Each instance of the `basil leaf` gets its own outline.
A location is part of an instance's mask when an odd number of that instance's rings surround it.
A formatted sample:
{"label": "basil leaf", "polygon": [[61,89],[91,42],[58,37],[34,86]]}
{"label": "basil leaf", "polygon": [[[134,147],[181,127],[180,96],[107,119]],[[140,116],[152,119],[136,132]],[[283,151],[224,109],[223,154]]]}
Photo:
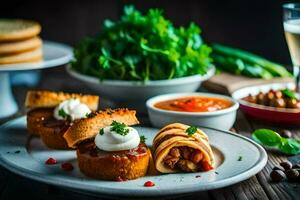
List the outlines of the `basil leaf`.
{"label": "basil leaf", "polygon": [[267,129],[259,129],[255,131],[252,134],[253,139],[258,142],[265,145],[270,146],[277,146],[281,144],[281,136],[277,133],[274,131]]}
{"label": "basil leaf", "polygon": [[280,91],[284,94],[283,95],[289,98],[291,98],[298,99],[298,98],[295,92],[288,89],[285,89]]}
{"label": "basil leaf", "polygon": [[289,139],[282,138],[282,142],[280,146],[279,147],[279,148],[283,153],[295,155],[300,153],[300,142],[294,139],[289,138]]}

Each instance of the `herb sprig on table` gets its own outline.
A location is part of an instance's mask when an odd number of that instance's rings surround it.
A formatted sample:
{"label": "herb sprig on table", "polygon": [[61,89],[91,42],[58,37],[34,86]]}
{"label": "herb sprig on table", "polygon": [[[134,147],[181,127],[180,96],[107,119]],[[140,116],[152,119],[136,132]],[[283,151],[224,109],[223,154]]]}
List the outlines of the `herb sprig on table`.
{"label": "herb sprig on table", "polygon": [[212,60],[210,59],[211,48],[204,43],[200,35],[201,31],[197,24],[192,23],[187,27],[176,27],[167,19],[163,15],[161,10],[157,9],[151,9],[145,14],[143,14],[132,6],[125,6],[123,14],[118,21],[104,20],[102,31],[97,36],[83,39],[74,51],[74,59],[72,63],[72,67],[79,72],[85,74],[97,77],[101,80],[105,79],[126,80],[141,80],[139,81],[170,79],[174,78],[206,73]]}
{"label": "herb sprig on table", "polygon": [[286,154],[293,155],[300,154],[300,141],[295,139],[289,138],[284,138],[280,136],[277,132],[267,129],[258,129],[252,133],[252,136],[254,140],[266,146],[273,147],[277,148],[278,149],[282,152]]}

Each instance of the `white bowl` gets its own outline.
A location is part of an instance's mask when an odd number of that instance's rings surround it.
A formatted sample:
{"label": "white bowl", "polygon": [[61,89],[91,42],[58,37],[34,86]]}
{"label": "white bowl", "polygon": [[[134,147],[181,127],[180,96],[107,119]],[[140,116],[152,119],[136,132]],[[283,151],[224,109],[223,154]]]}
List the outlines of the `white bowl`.
{"label": "white bowl", "polygon": [[[237,109],[238,109],[239,105],[237,101],[227,96],[208,93],[177,93],[173,94],[160,95],[149,99],[146,103],[150,120],[153,126],[160,128],[168,124],[178,122],[183,123],[189,125],[209,127],[218,129],[223,130],[229,130],[235,122]],[[189,112],[173,111],[165,110],[154,107],[157,102],[179,98],[183,97],[187,97],[189,96],[200,96],[217,97],[225,99],[230,101],[234,104],[230,107],[225,109],[211,112]]]}
{"label": "white bowl", "polygon": [[215,67],[213,65],[210,69],[205,75],[195,75],[181,78],[177,78],[169,80],[159,80],[143,82],[141,81],[128,81],[110,80],[106,80],[100,81],[98,78],[82,74],[72,69],[70,65],[67,68],[67,72],[73,77],[87,84],[87,86],[93,89],[103,97],[118,103],[128,103],[133,106],[140,105],[144,106],[147,99],[154,96],[162,94],[180,92],[193,92],[197,90],[202,82],[208,79],[214,75],[215,71]]}

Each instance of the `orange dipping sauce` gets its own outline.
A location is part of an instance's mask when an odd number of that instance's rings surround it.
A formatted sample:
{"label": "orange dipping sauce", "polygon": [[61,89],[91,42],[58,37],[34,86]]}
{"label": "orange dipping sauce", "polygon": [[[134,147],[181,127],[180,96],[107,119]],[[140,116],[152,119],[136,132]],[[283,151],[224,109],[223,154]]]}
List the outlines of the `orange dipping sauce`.
{"label": "orange dipping sauce", "polygon": [[189,97],[185,97],[169,100],[159,102],[155,104],[154,103],[154,107],[165,110],[175,111],[188,112],[210,112],[224,109],[232,106],[233,104],[232,102],[226,99],[215,97],[196,96],[193,96]]}

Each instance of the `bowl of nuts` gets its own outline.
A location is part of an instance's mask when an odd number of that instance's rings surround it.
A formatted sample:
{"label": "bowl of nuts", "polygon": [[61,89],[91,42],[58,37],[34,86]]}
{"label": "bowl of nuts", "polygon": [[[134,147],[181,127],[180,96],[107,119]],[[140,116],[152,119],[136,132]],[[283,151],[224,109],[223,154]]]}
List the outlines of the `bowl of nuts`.
{"label": "bowl of nuts", "polygon": [[254,119],[269,123],[281,125],[295,125],[300,123],[300,94],[295,92],[295,85],[292,83],[273,83],[271,84],[260,85],[254,86],[241,88],[232,93],[232,97],[240,103],[240,107],[243,112],[248,116]]}

